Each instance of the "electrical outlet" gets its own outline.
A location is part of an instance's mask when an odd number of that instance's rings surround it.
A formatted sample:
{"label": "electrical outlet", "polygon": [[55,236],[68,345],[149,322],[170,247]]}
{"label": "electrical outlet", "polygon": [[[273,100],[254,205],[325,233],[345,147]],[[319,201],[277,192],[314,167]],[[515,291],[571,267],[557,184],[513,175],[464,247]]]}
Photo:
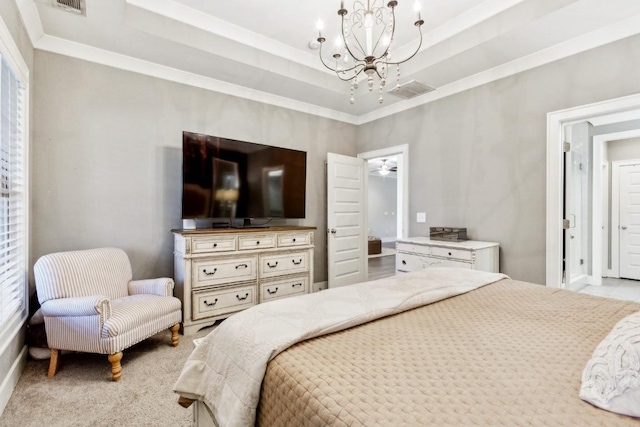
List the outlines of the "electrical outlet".
{"label": "electrical outlet", "polygon": [[416,221],[419,223],[426,223],[426,213],[424,212],[418,212]]}

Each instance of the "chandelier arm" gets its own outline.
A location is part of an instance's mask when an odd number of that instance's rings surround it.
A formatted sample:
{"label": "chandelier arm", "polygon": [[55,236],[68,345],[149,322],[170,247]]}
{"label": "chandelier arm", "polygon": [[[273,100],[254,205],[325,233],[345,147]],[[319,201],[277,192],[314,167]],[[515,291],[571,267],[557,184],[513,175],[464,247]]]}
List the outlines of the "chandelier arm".
{"label": "chandelier arm", "polygon": [[[336,75],[340,80],[345,81],[350,81],[357,77],[362,71],[362,69],[359,70],[354,73],[354,75],[348,78],[345,78],[341,77],[339,73],[344,73],[347,71],[353,70],[353,69],[357,67],[352,67],[351,69],[343,71],[336,72]],[[365,67],[361,64],[357,65],[363,67]]]}
{"label": "chandelier arm", "polygon": [[423,39],[423,35],[420,27],[418,27],[420,34],[420,39],[419,44],[417,48],[413,54],[407,58],[401,61],[395,62],[386,62],[387,65],[398,65],[403,63],[413,58],[419,52],[422,45]]}
{"label": "chandelier arm", "polygon": [[[342,37],[344,41],[345,47],[347,51],[351,56],[354,60],[362,62],[363,60],[354,55],[350,47],[346,36],[345,35],[345,15],[343,15],[342,18],[342,26],[341,31]],[[358,44],[359,45],[360,45],[359,40],[354,35],[354,38]],[[362,50],[362,46],[359,47],[364,54],[364,50]]]}
{"label": "chandelier arm", "polygon": [[322,49],[323,43],[320,43],[319,57],[320,59],[322,64],[328,69],[333,72],[337,73],[338,71],[338,70],[331,67],[326,63],[322,55]]}
{"label": "chandelier arm", "polygon": [[365,65],[366,64],[359,63],[348,69],[341,70],[339,71],[345,73],[353,70],[357,68],[358,67],[364,67]]}
{"label": "chandelier arm", "polygon": [[[384,34],[384,31],[382,31],[379,36],[372,50],[372,55],[375,51],[381,40]],[[388,46],[386,50],[385,48],[385,52],[380,56],[383,57],[384,57],[388,49]]]}
{"label": "chandelier arm", "polygon": [[393,23],[392,30],[389,42],[384,52],[379,58],[383,58],[387,57],[388,53],[388,52],[394,39],[396,25],[395,14],[395,7],[392,7],[391,10],[392,19]]}

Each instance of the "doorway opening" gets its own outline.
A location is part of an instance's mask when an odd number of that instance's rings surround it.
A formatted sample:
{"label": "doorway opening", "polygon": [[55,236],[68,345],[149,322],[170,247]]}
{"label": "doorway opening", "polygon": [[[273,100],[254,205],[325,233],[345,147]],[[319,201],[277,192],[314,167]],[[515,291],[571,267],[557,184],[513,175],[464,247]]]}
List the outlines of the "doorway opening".
{"label": "doorway opening", "polygon": [[367,177],[365,190],[367,201],[366,207],[368,220],[367,235],[368,280],[374,280],[390,276],[395,274],[395,248],[397,239],[408,237],[408,145],[402,145],[359,154],[358,157],[364,159],[367,163]]}
{"label": "doorway opening", "polygon": [[[640,95],[622,98],[548,114],[547,189],[547,286],[557,287],[599,295],[635,300],[640,298],[640,281],[620,281],[621,277],[640,280],[640,249],[640,224],[635,225],[634,181],[638,181],[638,219],[640,212]],[[638,175],[631,169],[638,164]]]}

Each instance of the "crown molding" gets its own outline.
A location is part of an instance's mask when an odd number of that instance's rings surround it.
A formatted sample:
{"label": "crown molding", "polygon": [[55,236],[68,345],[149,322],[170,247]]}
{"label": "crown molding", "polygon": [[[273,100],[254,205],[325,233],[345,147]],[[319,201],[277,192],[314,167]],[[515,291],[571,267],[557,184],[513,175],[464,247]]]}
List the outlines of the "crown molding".
{"label": "crown molding", "polygon": [[202,12],[171,0],[125,0],[127,7],[135,7],[148,12],[156,14],[195,28],[236,42],[314,69],[333,74],[320,64],[316,56],[302,51],[280,42]]}
{"label": "crown molding", "polygon": [[[133,72],[243,98],[271,105],[356,125],[361,125],[393,115],[509,76],[640,33],[640,15],[636,15],[606,27],[594,31],[537,52],[438,88],[434,91],[412,99],[399,102],[358,116],[273,94],[229,83],[182,70],[44,34],[37,8],[33,0],[16,0],[21,17],[34,48]],[[126,0],[128,4],[137,5],[145,0]],[[519,0],[505,0],[504,5],[510,3],[517,4]],[[162,0],[165,5],[176,4],[168,0]]]}
{"label": "crown molding", "polygon": [[46,35],[37,42],[36,48],[45,51],[88,61],[124,70],[209,90],[220,93],[305,113],[352,124],[356,123],[356,116],[311,104],[296,100],[230,83],[178,69],[90,46],[51,36]]}
{"label": "crown molding", "polygon": [[580,36],[540,51],[446,85],[436,89],[435,91],[358,116],[356,124],[361,125],[411,109],[494,81],[532,69],[558,60],[626,38],[640,33],[640,14],[622,21]]}

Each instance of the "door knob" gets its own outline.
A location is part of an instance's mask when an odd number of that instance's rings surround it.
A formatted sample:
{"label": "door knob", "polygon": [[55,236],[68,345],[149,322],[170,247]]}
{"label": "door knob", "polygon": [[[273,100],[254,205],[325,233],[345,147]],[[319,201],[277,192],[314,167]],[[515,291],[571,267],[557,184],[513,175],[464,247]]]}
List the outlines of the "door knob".
{"label": "door knob", "polygon": [[627,228],[627,226],[621,226],[622,231],[623,230],[626,230]]}
{"label": "door knob", "polygon": [[332,234],[336,234],[337,232],[337,230],[333,228],[331,230],[330,228],[330,233]]}

